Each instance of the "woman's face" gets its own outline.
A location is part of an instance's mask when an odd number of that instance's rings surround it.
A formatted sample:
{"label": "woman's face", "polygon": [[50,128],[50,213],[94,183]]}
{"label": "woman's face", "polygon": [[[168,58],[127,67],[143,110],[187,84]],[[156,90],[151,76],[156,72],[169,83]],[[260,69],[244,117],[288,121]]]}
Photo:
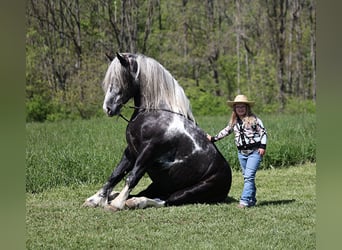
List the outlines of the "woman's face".
{"label": "woman's face", "polygon": [[247,109],[246,104],[240,103],[236,104],[234,106],[235,111],[238,116],[245,116],[247,111]]}

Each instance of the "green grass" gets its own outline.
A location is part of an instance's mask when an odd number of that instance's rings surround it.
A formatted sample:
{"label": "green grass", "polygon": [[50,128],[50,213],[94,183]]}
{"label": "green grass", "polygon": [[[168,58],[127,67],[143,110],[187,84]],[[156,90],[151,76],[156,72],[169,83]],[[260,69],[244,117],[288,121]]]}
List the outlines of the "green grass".
{"label": "green grass", "polygon": [[[69,121],[63,121],[52,123],[27,123],[26,128],[27,136],[26,159],[26,191],[32,193],[41,192],[47,189],[65,186],[78,185],[85,185],[103,183],[108,177],[120,159],[126,144],[125,139],[125,128],[127,123],[121,119],[109,118],[104,117],[87,120]],[[304,114],[302,115],[265,115],[261,117],[268,131],[268,140],[267,153],[261,165],[261,169],[270,169],[316,161],[316,138],[315,134],[316,128],[316,118],[314,114]],[[233,169],[239,170],[239,165],[237,157],[237,151],[233,141],[233,135],[230,136],[216,143],[218,147],[230,164]],[[200,127],[212,135],[219,132],[226,125],[228,117],[219,116],[215,117],[198,117],[197,121]]]}
{"label": "green grass", "polygon": [[[315,187],[316,173],[315,136],[316,124],[315,115],[305,114],[301,115],[266,115],[261,117],[268,130],[269,137],[267,153],[257,174],[257,191],[258,206],[243,210],[236,208],[243,185],[243,179],[240,172],[232,136],[216,143],[218,147],[233,168],[233,181],[228,201],[222,204],[208,205],[191,205],[156,209],[152,208],[142,210],[126,211],[111,213],[99,208],[93,209],[80,207],[85,199],[96,192],[106,180],[120,159],[125,146],[125,128],[127,123],[120,119],[99,118],[83,121],[63,121],[52,123],[27,123],[26,128],[27,136],[26,159],[26,227],[27,233],[26,244],[28,249],[311,249],[315,249],[316,200]],[[204,130],[211,134],[215,134],[226,125],[227,117],[198,117],[197,121]],[[144,177],[132,193],[137,193],[148,185],[149,179]],[[116,190],[123,186],[122,181]]]}
{"label": "green grass", "polygon": [[[315,249],[316,196],[315,192],[316,170],[316,164],[306,164],[286,168],[259,170],[256,178],[258,206],[247,209],[238,209],[237,204],[243,185],[243,179],[239,171],[233,171],[233,182],[227,203],[210,205],[202,204],[188,205],[179,207],[151,208],[140,210],[126,210],[114,213],[107,212],[100,208],[93,209],[80,207],[84,200],[91,195],[98,189],[100,184],[72,185],[53,188],[35,194],[27,192],[26,209],[27,249],[263,249]],[[134,193],[144,188],[149,182],[147,178],[143,178],[134,191]]]}

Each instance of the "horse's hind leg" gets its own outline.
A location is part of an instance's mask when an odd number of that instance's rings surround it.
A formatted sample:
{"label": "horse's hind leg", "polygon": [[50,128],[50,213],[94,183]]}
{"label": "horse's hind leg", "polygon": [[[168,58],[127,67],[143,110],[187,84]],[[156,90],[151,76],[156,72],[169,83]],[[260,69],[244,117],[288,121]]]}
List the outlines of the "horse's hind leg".
{"label": "horse's hind leg", "polygon": [[218,185],[214,181],[210,181],[206,180],[198,183],[195,185],[176,192],[171,195],[166,201],[165,205],[175,205],[175,206],[179,205],[195,203],[211,203],[222,202],[226,199],[228,192],[227,188],[228,184],[222,185]]}
{"label": "horse's hind leg", "polygon": [[160,199],[164,199],[166,198],[165,194],[163,194],[161,190],[159,185],[156,185],[153,181],[146,189],[140,192],[136,195],[132,195],[132,197],[145,197],[153,199],[156,198]]}
{"label": "horse's hind leg", "polygon": [[158,199],[159,198],[152,199],[145,197],[134,197],[127,200],[126,199],[125,206],[130,209],[141,208],[139,209],[150,207],[155,207],[157,208],[166,206],[165,205],[165,201]]}
{"label": "horse's hind leg", "polygon": [[129,196],[129,200],[128,198],[125,203],[125,207],[131,209],[135,209],[139,208],[140,209],[150,207],[156,207],[156,208],[165,206],[165,201],[161,199],[165,198],[160,192],[160,188],[152,182],[146,189],[140,192],[136,195],[133,195]]}

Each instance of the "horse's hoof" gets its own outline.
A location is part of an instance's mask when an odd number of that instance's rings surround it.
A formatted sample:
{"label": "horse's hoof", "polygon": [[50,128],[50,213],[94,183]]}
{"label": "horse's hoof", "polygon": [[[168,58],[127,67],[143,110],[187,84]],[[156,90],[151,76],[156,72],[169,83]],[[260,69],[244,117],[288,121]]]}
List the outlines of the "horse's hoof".
{"label": "horse's hoof", "polygon": [[120,209],[117,208],[111,205],[106,205],[104,208],[105,211],[114,212],[116,212],[120,210]]}
{"label": "horse's hoof", "polygon": [[134,209],[137,208],[137,204],[135,198],[133,198],[126,200],[125,205],[125,206],[130,209]]}
{"label": "horse's hoof", "polygon": [[93,208],[97,207],[97,204],[94,203],[90,201],[86,200],[83,204],[82,207],[89,207]]}

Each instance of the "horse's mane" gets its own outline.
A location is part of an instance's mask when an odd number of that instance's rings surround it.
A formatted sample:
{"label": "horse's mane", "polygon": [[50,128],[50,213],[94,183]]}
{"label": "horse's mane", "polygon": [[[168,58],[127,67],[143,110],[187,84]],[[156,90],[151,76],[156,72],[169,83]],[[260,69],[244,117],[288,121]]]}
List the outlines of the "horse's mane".
{"label": "horse's mane", "polygon": [[183,88],[179,85],[176,79],[171,75],[169,71],[164,68],[160,63],[153,59],[142,55],[140,55],[136,58],[139,70],[138,75],[140,82],[141,95],[143,96],[145,103],[146,108],[149,109],[167,108],[174,112],[180,113],[194,121],[194,118],[191,110],[189,101],[187,97],[184,92]]}

